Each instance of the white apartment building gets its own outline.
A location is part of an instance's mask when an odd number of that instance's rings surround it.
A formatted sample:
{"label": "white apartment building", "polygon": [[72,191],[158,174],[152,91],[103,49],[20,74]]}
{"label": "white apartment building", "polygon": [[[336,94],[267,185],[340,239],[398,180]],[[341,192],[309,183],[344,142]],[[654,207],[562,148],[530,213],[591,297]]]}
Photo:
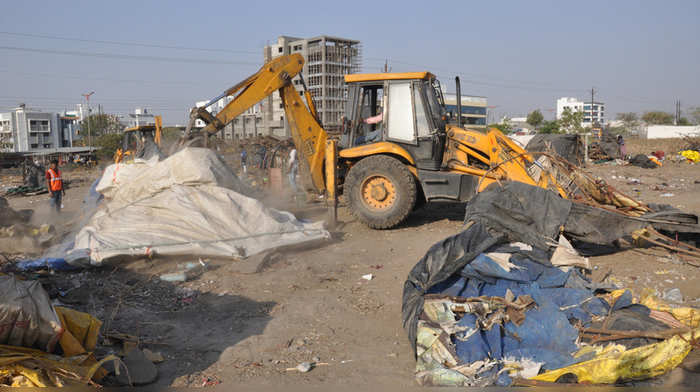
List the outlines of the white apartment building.
{"label": "white apartment building", "polygon": [[21,105],[11,112],[0,113],[0,139],[3,147],[3,151],[10,152],[25,152],[60,147],[62,141],[59,137],[61,133],[61,129],[59,129],[59,119],[57,114],[44,112]]}
{"label": "white apartment building", "polygon": [[605,115],[605,107],[603,102],[584,102],[572,97],[562,97],[557,100],[557,105],[556,118],[557,120],[561,119],[562,114],[567,107],[573,112],[583,112],[584,114],[583,120],[581,124],[584,127],[590,127],[596,123],[603,125],[605,124],[604,113]]}
{"label": "white apartment building", "polygon": [[[277,43],[264,46],[264,62],[269,61],[279,56],[300,53],[305,60],[302,75],[313,98],[321,124],[326,130],[333,131],[339,129],[341,125],[341,118],[344,114],[347,97],[347,88],[344,82],[344,75],[359,72],[361,67],[361,46],[360,41],[323,35],[311,38],[301,38],[285,36],[278,37]],[[286,120],[283,105],[278,92],[274,93],[262,101],[262,109],[264,134],[276,136],[282,138],[290,137],[289,125]],[[294,77],[293,82],[297,90],[302,94],[303,88],[299,77]]]}

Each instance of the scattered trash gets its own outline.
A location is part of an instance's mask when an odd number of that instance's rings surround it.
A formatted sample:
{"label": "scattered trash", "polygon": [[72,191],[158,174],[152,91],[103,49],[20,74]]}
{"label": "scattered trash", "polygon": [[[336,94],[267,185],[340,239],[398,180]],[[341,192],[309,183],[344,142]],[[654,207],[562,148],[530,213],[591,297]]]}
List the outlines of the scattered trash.
{"label": "scattered trash", "polygon": [[369,281],[373,279],[373,274],[366,274],[362,276],[362,279]]}
{"label": "scattered trash", "polygon": [[303,362],[292,368],[286,368],[286,371],[297,371],[303,373],[309,372],[311,370],[319,366],[325,366],[329,365],[329,363],[321,362]]}
{"label": "scattered trash", "polygon": [[662,296],[662,299],[668,302],[682,303],[683,301],[683,297],[681,291],[677,288],[673,288],[665,291],[664,292]]}
{"label": "scattered trash", "polygon": [[126,372],[120,372],[116,376],[119,383],[123,385],[135,385],[133,386],[149,384],[155,381],[158,375],[158,370],[154,364],[145,354],[141,349],[133,349],[122,359],[123,363],[126,368]]}
{"label": "scattered trash", "polygon": [[181,270],[177,272],[171,273],[161,274],[159,277],[161,280],[169,282],[183,282],[192,280],[198,277],[205,272],[207,268],[207,264],[200,258],[198,262],[189,262],[181,266]]}
{"label": "scattered trash", "polygon": [[73,271],[81,268],[68,264],[64,258],[40,258],[38,259],[18,261],[15,265],[16,268],[21,271],[51,270],[58,271]]}
{"label": "scattered trash", "polygon": [[643,168],[652,169],[656,168],[660,166],[660,164],[657,158],[653,156],[653,160],[646,155],[642,154],[637,154],[629,160],[629,165],[637,166]]}
{"label": "scattered trash", "polygon": [[680,155],[687,159],[688,162],[695,163],[700,161],[700,152],[693,150],[686,150],[679,152],[679,156]]}
{"label": "scattered trash", "polygon": [[[71,309],[51,305],[48,295],[38,281],[21,281],[12,276],[0,276],[0,321],[5,327],[0,339],[0,356],[7,359],[0,364],[0,385],[7,386],[42,387],[59,387],[70,385],[94,383],[103,377],[106,373],[100,366],[107,361],[118,360],[115,356],[109,355],[98,362],[91,353],[95,349],[101,322],[88,314]],[[60,348],[61,356],[54,354]]]}
{"label": "scattered trash", "polygon": [[[537,385],[533,381],[559,382],[614,383],[652,378],[665,373],[679,365],[698,337],[700,321],[700,311],[688,308],[679,311],[650,296],[634,297],[633,293],[607,281],[603,283],[593,282],[587,275],[587,268],[553,265],[552,256],[562,236],[576,239],[577,249],[588,249],[605,244],[629,230],[636,231],[632,222],[603,223],[612,217],[601,211],[577,204],[569,205],[554,193],[515,183],[507,183],[481,192],[471,200],[467,208],[465,230],[434,245],[411,271],[404,285],[403,302],[403,322],[416,355],[416,380],[420,385],[437,386]],[[678,299],[680,291],[670,290],[665,295],[670,299]],[[585,226],[607,231],[602,236],[594,235]]]}
{"label": "scattered trash", "polygon": [[671,197],[676,196],[672,193],[664,193],[659,196],[661,197]]}

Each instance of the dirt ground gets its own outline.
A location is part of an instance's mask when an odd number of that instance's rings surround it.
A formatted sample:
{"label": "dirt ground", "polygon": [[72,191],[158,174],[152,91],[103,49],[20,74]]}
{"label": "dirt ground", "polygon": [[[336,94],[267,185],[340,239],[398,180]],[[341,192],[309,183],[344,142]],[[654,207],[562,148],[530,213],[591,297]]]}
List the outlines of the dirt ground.
{"label": "dirt ground", "polygon": [[[175,271],[180,263],[198,259],[167,259],[141,260],[116,268],[93,269],[79,272],[36,275],[57,301],[93,314],[104,322],[103,332],[118,332],[140,336],[142,347],[163,353],[166,360],[157,365],[159,374],[156,385],[193,386],[245,384],[258,385],[283,385],[291,383],[303,385],[415,386],[413,354],[401,324],[401,297],[407,273],[433,244],[461,230],[464,204],[438,203],[417,211],[399,228],[382,231],[370,230],[350,217],[344,207],[339,208],[339,224],[332,234],[332,240],[310,248],[276,252],[242,261],[209,259],[207,271],[194,280],[183,283],[161,282],[158,274]],[[661,292],[670,288],[680,288],[686,305],[700,306],[700,269],[686,265],[665,250],[653,248],[591,258],[594,280],[608,274],[632,289],[652,288]],[[606,164],[592,165],[585,171],[601,177],[620,190],[646,202],[667,203],[686,211],[700,214],[700,166],[679,163],[652,170]],[[51,221],[63,232],[71,230],[79,222],[90,180],[67,191],[64,210],[58,218],[48,210],[48,195],[9,198],[10,205],[15,209],[35,208],[35,223]],[[291,202],[288,195],[272,195],[269,204],[295,212],[298,217],[315,220],[324,218],[326,211],[322,203],[300,205]],[[678,369],[663,379],[672,384],[698,385],[694,373]],[[307,373],[286,370],[306,361],[317,362],[318,366]],[[119,351],[120,346],[102,343],[99,355]],[[99,172],[88,173],[91,179],[97,178]],[[365,274],[372,274],[372,280],[362,279]]]}

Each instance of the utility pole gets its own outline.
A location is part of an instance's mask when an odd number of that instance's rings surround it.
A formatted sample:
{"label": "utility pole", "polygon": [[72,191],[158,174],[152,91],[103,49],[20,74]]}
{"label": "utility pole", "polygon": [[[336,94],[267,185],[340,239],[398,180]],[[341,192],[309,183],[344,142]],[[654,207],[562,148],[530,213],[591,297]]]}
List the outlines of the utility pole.
{"label": "utility pole", "polygon": [[594,122],[593,117],[593,113],[594,99],[595,89],[593,88],[591,88],[591,104],[590,111],[591,111],[590,115],[591,127],[593,126]]}
{"label": "utility pole", "polygon": [[678,100],[676,101],[675,120],[674,125],[679,125],[681,116],[681,104],[680,100]]}
{"label": "utility pole", "polygon": [[90,109],[89,100],[90,96],[94,94],[94,91],[91,92],[86,94],[82,94],[83,97],[85,97],[87,104],[87,115],[86,120],[87,118],[88,136],[88,147],[92,146],[91,138],[90,119],[89,121],[90,113]]}

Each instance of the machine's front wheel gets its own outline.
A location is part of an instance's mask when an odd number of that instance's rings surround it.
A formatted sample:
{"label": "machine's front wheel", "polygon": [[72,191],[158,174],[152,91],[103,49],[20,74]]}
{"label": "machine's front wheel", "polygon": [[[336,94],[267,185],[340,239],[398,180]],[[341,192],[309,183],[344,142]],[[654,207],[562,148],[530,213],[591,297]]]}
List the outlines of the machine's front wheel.
{"label": "machine's front wheel", "polygon": [[369,227],[377,229],[386,229],[394,227],[404,221],[413,209],[416,202],[417,190],[414,176],[402,162],[392,157],[383,155],[376,155],[362,159],[351,168],[345,181],[350,209],[353,215]]}

